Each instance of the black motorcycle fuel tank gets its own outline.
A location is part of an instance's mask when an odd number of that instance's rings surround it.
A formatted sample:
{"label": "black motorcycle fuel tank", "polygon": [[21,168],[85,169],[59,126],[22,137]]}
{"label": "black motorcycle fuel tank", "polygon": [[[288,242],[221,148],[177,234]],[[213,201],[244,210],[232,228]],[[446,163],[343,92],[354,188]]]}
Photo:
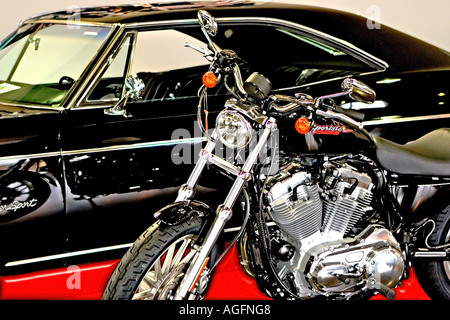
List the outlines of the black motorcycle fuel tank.
{"label": "black motorcycle fuel tank", "polygon": [[293,153],[310,153],[314,154],[319,153],[335,154],[346,153],[360,153],[368,150],[374,145],[371,137],[367,132],[334,121],[322,119],[315,122],[309,123],[309,129],[301,126],[306,122],[303,116],[286,119],[278,120],[279,138],[281,148]]}

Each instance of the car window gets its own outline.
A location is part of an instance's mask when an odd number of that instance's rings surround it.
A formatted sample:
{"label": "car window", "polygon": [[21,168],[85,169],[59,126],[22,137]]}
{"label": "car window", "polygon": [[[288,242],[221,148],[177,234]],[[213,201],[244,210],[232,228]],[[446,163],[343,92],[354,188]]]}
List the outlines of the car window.
{"label": "car window", "polygon": [[[235,50],[239,57],[238,63],[244,79],[256,71],[265,75],[270,79],[274,90],[301,86],[310,83],[375,71],[373,67],[335,47],[317,38],[289,29],[268,25],[228,24],[221,27],[214,40],[220,47]],[[204,48],[208,47],[199,26],[187,27],[158,30],[142,30],[137,32],[129,74],[135,74],[144,81],[145,85],[143,96],[143,101],[184,99],[197,96],[198,91],[202,84],[201,77],[208,70],[209,62],[198,52],[190,48],[185,47],[185,42]],[[117,70],[123,70],[126,63],[124,54],[117,66]],[[105,88],[108,83],[108,74],[104,74],[100,83],[105,83],[99,87]],[[109,95],[96,95],[95,99],[105,100],[112,97],[111,91]],[[220,87],[213,94],[227,94],[226,88]],[[117,99],[119,90],[115,90]]]}
{"label": "car window", "polygon": [[241,59],[241,70],[245,76],[257,71],[267,76],[271,81],[274,89],[280,89],[304,85],[310,83],[367,72],[376,70],[363,62],[328,44],[322,40],[291,29],[285,29],[277,26],[265,25],[229,25],[221,27],[214,40],[224,48],[232,48]]}
{"label": "car window", "polygon": [[[374,71],[376,70],[362,61],[330,45],[319,39],[291,30],[269,25],[241,25],[225,25],[219,28],[218,33],[213,40],[223,48],[235,50],[239,57],[239,63],[244,79],[256,70],[267,76],[271,81],[274,89],[282,89],[304,85],[309,83]],[[172,99],[195,96],[201,84],[201,76],[207,69],[207,61],[197,52],[184,46],[184,41],[206,48],[203,35],[198,28],[193,27],[174,30],[150,31],[139,34],[132,71],[142,76],[147,84],[151,81],[153,90],[147,90],[146,99]]]}
{"label": "car window", "polygon": [[45,105],[59,105],[73,84],[77,80],[93,58],[110,32],[110,28],[101,27],[79,26],[75,28],[69,28],[65,25],[43,25],[34,26],[18,33],[4,43],[0,49],[0,100]]}
{"label": "car window", "polygon": [[143,31],[138,33],[131,70],[131,74],[136,74],[145,82],[146,86],[143,99],[146,100],[154,100],[177,99],[196,96],[201,83],[201,77],[198,76],[208,70],[209,63],[202,55],[195,51],[184,46],[185,42],[205,48],[207,47],[206,43],[190,35],[184,30],[167,29],[163,30]]}

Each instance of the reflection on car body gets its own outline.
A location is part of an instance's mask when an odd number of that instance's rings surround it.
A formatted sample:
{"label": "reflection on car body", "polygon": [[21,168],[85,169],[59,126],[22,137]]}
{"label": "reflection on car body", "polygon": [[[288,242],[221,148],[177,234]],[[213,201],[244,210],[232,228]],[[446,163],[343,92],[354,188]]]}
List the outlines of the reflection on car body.
{"label": "reflection on car body", "polygon": [[[271,78],[274,93],[302,92],[315,96],[320,92],[331,92],[344,77],[351,76],[362,79],[378,93],[377,101],[368,109],[364,109],[366,127],[374,133],[402,143],[414,139],[435,128],[448,126],[450,116],[448,78],[450,74],[450,57],[447,52],[386,27],[367,29],[365,18],[327,9],[271,3],[217,1],[97,7],[82,9],[78,12],[55,12],[35,16],[23,22],[18,29],[0,44],[0,276],[122,257],[123,250],[153,221],[152,213],[176,197],[177,188],[186,180],[191,164],[173,162],[173,154],[185,149],[173,147],[184,143],[194,149],[204,141],[195,132],[197,94],[206,65],[205,58],[184,46],[185,41],[201,47],[206,47],[196,19],[197,10],[204,7],[213,12],[222,27],[216,38],[218,43],[236,49],[244,79],[255,70]],[[114,110],[126,93],[125,80],[134,73],[144,82],[142,100],[127,99],[119,109]],[[227,97],[225,88],[218,88],[215,96],[210,96],[210,106],[221,106]],[[208,187],[208,178],[219,179],[207,176],[200,194],[206,197],[215,197],[220,191]],[[341,100],[343,108],[359,109],[359,104]],[[189,132],[191,136],[174,137],[173,132]],[[211,124],[218,110],[212,109],[209,115]],[[403,53],[406,46],[410,52],[407,56]]]}

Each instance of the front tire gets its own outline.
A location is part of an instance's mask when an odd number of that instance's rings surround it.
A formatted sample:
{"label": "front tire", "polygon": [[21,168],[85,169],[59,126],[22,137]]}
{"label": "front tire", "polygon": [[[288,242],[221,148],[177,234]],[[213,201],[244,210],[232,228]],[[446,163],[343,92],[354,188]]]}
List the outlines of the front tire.
{"label": "front tire", "polygon": [[[172,298],[180,282],[194,255],[194,251],[190,249],[196,239],[202,224],[202,219],[197,216],[182,223],[172,226],[163,225],[158,221],[145,231],[127,252],[117,267],[108,283],[103,296],[103,300],[167,300]],[[206,293],[207,287],[204,276],[197,284],[197,299],[202,299]]]}
{"label": "front tire", "polygon": [[[450,261],[441,260],[443,261],[426,261],[422,262],[417,265],[417,276],[421,285],[429,297],[433,300],[450,300]],[[450,241],[450,204],[445,210],[434,217],[434,221],[436,222],[436,226],[428,241],[431,246],[435,246],[443,244]]]}

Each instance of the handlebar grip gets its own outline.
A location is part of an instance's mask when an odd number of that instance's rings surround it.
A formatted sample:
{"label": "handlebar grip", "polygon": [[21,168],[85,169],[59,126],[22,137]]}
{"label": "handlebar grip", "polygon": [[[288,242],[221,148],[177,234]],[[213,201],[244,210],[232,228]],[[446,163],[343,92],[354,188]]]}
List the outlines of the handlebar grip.
{"label": "handlebar grip", "polygon": [[344,114],[359,122],[361,122],[364,120],[365,114],[352,110],[350,110],[344,109],[338,106],[336,106],[335,110],[340,113]]}

